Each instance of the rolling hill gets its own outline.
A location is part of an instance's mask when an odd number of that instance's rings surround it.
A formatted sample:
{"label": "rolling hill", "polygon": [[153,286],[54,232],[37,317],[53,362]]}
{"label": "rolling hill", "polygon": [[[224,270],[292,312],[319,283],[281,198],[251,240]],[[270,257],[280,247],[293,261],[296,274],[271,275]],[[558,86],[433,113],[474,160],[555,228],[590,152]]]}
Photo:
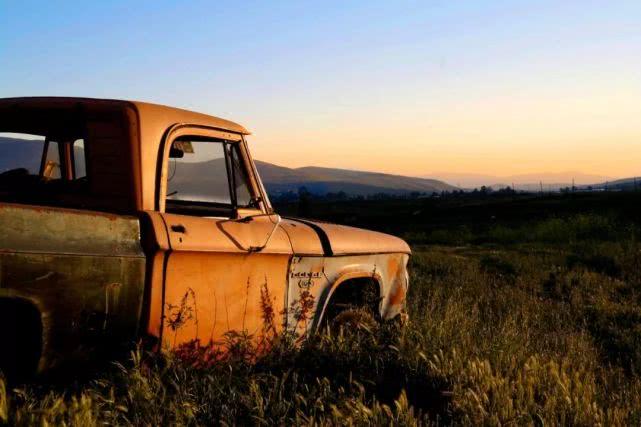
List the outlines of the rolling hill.
{"label": "rolling hill", "polygon": [[[318,167],[289,168],[256,160],[256,164],[267,191],[271,194],[280,194],[290,192],[297,192],[300,187],[304,187],[311,193],[321,195],[329,193],[337,193],[342,191],[352,196],[363,196],[381,193],[398,195],[414,192],[429,193],[455,189],[455,187],[437,180],[379,173]],[[33,172],[37,171],[40,163],[42,146],[42,142],[18,140],[13,138],[0,137],[0,173],[19,166],[26,167]],[[216,180],[211,176],[211,171],[225,171],[219,159],[206,162],[181,164],[181,173],[176,176],[174,184],[178,184],[186,179],[192,182],[191,189],[196,190],[214,185]],[[218,176],[219,180],[223,180],[224,176]]]}
{"label": "rolling hill", "polygon": [[[378,173],[316,167],[288,168],[261,161],[256,161],[256,165],[268,193],[275,195],[291,192],[298,192],[299,188],[304,187],[312,194],[323,195],[342,191],[351,196],[364,196],[383,193],[387,194],[400,195],[414,192],[429,193],[456,189],[454,187],[439,181],[433,180]],[[207,187],[212,188],[218,182],[224,182],[225,168],[221,158],[205,162],[191,163],[180,163],[179,171],[172,180],[169,189],[182,187],[184,181],[190,181],[188,187],[193,191],[205,193]],[[224,194],[226,190],[222,187],[213,191],[218,194]],[[212,179],[211,171],[217,171],[219,175],[216,179]]]}
{"label": "rolling hill", "polygon": [[276,194],[292,191],[296,192],[300,187],[304,187],[310,192],[316,194],[336,193],[342,191],[350,195],[368,195],[380,193],[395,194],[402,194],[414,192],[423,192],[428,193],[454,190],[456,187],[434,179],[419,178],[381,173],[319,167],[288,168],[261,161],[256,161],[257,168],[269,193]]}
{"label": "rolling hill", "polygon": [[[597,183],[590,186],[594,189],[601,190],[616,190],[629,191],[633,190],[635,191],[641,189],[641,177],[630,177],[616,180]],[[582,186],[584,189],[588,186]]]}
{"label": "rolling hill", "polygon": [[[463,188],[474,188],[483,185],[500,188],[514,184],[518,190],[538,192],[542,180],[544,189],[556,190],[571,186],[573,177],[578,188],[625,190],[641,189],[641,177],[610,180],[606,177],[573,172],[550,174],[528,174],[503,177],[474,174],[446,173],[435,174],[439,179],[434,179],[342,169],[310,166],[297,168],[289,168],[257,160],[256,165],[268,192],[276,195],[291,192],[296,192],[303,186],[311,193],[320,195],[343,192],[351,196],[365,196],[379,193],[398,195],[414,192],[427,193],[455,190],[459,188],[448,183],[455,183]],[[18,166],[26,167],[34,173],[38,170],[41,157],[42,141],[21,140],[9,137],[0,137],[0,173]],[[208,171],[221,169],[212,161],[180,166],[192,169],[184,175],[197,177],[196,186],[212,186],[211,175]],[[186,179],[183,175],[176,180]],[[19,150],[16,143],[20,143]]]}
{"label": "rolling hill", "polygon": [[454,184],[463,188],[479,188],[483,186],[491,187],[495,189],[514,186],[517,190],[526,191],[538,192],[542,184],[544,190],[551,190],[555,191],[560,188],[571,187],[573,182],[576,186],[583,185],[588,185],[599,182],[603,182],[611,179],[610,177],[593,174],[588,174],[577,171],[568,171],[552,173],[548,172],[522,174],[502,176],[468,173],[456,173],[442,172],[429,175],[448,183]]}

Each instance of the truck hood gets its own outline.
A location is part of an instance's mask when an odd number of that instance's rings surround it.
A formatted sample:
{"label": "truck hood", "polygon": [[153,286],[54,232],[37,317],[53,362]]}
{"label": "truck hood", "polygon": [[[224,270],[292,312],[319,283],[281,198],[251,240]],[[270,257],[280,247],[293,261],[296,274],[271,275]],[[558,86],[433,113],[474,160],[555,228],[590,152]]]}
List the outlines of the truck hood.
{"label": "truck hood", "polygon": [[411,250],[406,242],[398,237],[378,232],[317,221],[312,221],[294,218],[284,218],[281,223],[282,227],[289,236],[295,255],[315,255],[334,256],[364,254],[393,253],[401,253],[410,254]]}

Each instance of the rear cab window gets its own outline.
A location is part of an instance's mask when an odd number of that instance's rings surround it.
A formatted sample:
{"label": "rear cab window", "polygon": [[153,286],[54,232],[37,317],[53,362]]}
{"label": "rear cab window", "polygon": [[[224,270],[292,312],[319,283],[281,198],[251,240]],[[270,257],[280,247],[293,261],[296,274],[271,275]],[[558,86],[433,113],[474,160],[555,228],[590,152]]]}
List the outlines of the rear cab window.
{"label": "rear cab window", "polygon": [[118,106],[81,107],[77,104],[62,103],[51,107],[9,106],[0,111],[0,202],[117,212],[131,212],[136,206],[135,191],[133,184],[130,135],[129,130],[132,124]]}
{"label": "rear cab window", "polygon": [[84,145],[77,142],[84,139],[73,137],[62,137],[55,140],[48,136],[23,133],[14,133],[0,132],[0,197],[6,199],[44,196],[48,193],[53,194],[67,192],[81,192],[85,190],[83,181],[86,176]]}

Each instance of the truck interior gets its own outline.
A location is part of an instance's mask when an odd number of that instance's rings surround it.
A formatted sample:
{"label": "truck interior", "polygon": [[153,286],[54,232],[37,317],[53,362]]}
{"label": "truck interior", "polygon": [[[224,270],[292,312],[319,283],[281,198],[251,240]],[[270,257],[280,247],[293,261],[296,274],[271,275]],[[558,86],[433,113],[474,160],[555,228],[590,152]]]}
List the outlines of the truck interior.
{"label": "truck interior", "polygon": [[88,190],[86,169],[84,136],[78,132],[69,131],[64,134],[43,133],[37,134],[29,132],[0,132],[0,200],[12,202],[36,202],[48,205],[62,205],[73,204],[73,200]]}
{"label": "truck interior", "polygon": [[100,210],[110,212],[130,212],[135,206],[134,190],[131,185],[131,161],[127,125],[119,111],[90,111],[75,104],[63,104],[53,106],[27,105],[11,105],[4,107],[0,116],[0,201],[79,209]]}

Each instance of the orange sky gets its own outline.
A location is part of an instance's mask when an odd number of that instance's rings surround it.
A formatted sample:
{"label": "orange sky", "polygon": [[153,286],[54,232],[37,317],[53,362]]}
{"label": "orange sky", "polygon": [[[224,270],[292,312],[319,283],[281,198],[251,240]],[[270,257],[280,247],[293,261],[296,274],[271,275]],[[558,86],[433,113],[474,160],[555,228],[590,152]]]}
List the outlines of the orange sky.
{"label": "orange sky", "polygon": [[586,81],[583,85],[543,88],[538,87],[500,88],[482,93],[470,91],[466,99],[459,98],[457,93],[439,97],[439,102],[425,98],[398,100],[393,104],[366,106],[353,110],[328,111],[324,114],[307,116],[303,111],[286,120],[276,122],[256,120],[248,126],[256,131],[250,140],[255,157],[290,167],[312,165],[360,169],[412,175],[427,175],[438,172],[482,173],[501,176],[530,173],[576,171],[613,177],[641,175],[641,84]]}
{"label": "orange sky", "polygon": [[0,15],[0,54],[7,59],[0,68],[0,97],[40,95],[81,96],[142,100],[191,109],[237,121],[253,131],[252,145],[255,158],[287,166],[313,165],[420,175],[442,172],[505,175],[575,171],[617,178],[641,174],[641,1],[600,1],[559,0],[482,2],[474,0],[449,1],[379,0],[344,2],[255,2],[251,3],[194,1],[177,3],[166,2],[5,2]]}

